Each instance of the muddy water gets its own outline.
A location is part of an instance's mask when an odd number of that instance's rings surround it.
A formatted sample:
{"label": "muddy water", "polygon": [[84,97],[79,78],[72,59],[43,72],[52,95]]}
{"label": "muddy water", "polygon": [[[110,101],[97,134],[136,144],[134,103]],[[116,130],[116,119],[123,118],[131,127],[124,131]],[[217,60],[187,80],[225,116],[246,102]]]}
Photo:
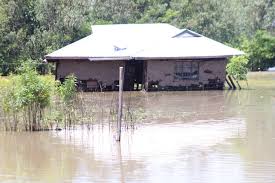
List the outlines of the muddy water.
{"label": "muddy water", "polygon": [[195,182],[228,183],[250,182],[261,183],[275,182],[275,90],[257,90],[230,91],[178,92],[136,93],[132,101],[143,113],[144,123],[135,125],[135,129],[123,129],[121,145],[114,141],[114,129],[107,125],[94,125],[93,130],[82,130],[51,132],[23,133],[8,133],[0,132],[0,182],[51,182],[55,183],[64,182],[182,182],[191,183]]}

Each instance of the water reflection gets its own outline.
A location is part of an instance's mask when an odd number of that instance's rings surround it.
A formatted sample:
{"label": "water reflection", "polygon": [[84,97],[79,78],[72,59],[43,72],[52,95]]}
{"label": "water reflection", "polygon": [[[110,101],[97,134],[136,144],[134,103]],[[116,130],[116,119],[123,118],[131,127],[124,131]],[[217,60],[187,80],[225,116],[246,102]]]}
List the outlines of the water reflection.
{"label": "water reflection", "polygon": [[275,182],[275,95],[273,90],[244,90],[242,91],[176,92],[172,93],[164,92],[143,94],[139,93],[131,97],[135,107],[142,109],[148,123],[138,125],[136,130],[123,130],[121,145],[114,141],[114,129],[108,126],[96,125],[91,131],[84,130],[32,133],[0,133],[0,182],[143,182],[256,182]]}

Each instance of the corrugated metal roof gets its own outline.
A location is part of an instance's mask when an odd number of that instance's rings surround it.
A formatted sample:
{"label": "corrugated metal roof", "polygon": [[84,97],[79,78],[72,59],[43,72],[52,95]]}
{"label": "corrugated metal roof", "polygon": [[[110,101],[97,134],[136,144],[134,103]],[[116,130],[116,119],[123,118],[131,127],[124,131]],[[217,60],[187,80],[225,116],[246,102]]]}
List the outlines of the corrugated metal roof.
{"label": "corrugated metal roof", "polygon": [[[112,60],[147,59],[183,58],[181,59],[189,58],[207,58],[226,57],[243,54],[243,52],[227,46],[189,30],[185,29],[181,30],[168,24],[123,24],[119,25],[102,25],[92,26],[93,33],[90,35],[76,42],[62,48],[46,56],[46,60],[57,59],[78,59],[101,60]],[[192,36],[180,36],[184,33],[188,33]]]}

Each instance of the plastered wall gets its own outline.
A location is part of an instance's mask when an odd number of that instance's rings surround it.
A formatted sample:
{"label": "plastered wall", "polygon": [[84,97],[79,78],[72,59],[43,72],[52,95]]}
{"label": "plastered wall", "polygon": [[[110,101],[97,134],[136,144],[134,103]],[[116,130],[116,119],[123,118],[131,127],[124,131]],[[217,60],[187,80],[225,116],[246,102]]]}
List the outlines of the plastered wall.
{"label": "plastered wall", "polygon": [[63,78],[70,74],[74,74],[78,79],[82,80],[95,79],[102,82],[107,85],[112,85],[115,80],[118,80],[119,76],[119,67],[125,65],[125,61],[97,61],[77,60],[65,60],[59,62],[57,70],[57,79]]}
{"label": "plastered wall", "polygon": [[217,77],[222,81],[224,82],[226,77],[225,68],[227,63],[227,59],[223,59],[219,60],[212,60],[214,61],[209,60],[205,61],[203,60],[197,61],[199,60],[194,60],[194,62],[199,62],[199,78],[195,80],[175,80],[174,76],[175,68],[175,62],[177,62],[180,60],[174,61],[147,61],[147,80],[148,82],[153,81],[159,81],[159,85],[162,86],[189,86],[192,84],[200,84],[198,83],[206,84],[209,82],[208,79],[214,79]]}

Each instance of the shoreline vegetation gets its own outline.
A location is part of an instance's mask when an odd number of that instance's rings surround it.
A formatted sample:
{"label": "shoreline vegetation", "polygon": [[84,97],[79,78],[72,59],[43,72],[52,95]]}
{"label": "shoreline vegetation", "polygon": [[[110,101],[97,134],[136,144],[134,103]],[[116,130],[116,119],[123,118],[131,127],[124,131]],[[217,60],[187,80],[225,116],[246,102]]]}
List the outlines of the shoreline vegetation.
{"label": "shoreline vegetation", "polygon": [[[117,116],[117,104],[118,96],[117,92],[76,92],[76,78],[69,75],[62,85],[59,81],[55,81],[53,75],[39,75],[34,67],[30,64],[26,64],[19,70],[17,75],[11,75],[7,77],[0,77],[0,97],[1,95],[0,115],[1,119],[0,126],[0,131],[31,131],[64,130],[74,129],[78,127],[92,129],[96,123],[104,126],[115,127]],[[143,121],[148,117],[143,108],[137,106],[135,98],[140,96],[142,92],[125,92],[123,108],[123,128],[128,129],[134,129],[136,125]],[[250,72],[247,76],[247,81],[239,81],[244,90],[257,89],[275,89],[275,72]]]}
{"label": "shoreline vegetation", "polygon": [[[1,89],[0,94],[1,98],[0,115],[1,117],[0,130],[9,131],[39,131],[50,130],[73,129],[80,125],[83,129],[84,127],[91,129],[95,123],[107,124],[112,127],[115,124],[117,116],[117,94],[113,93],[107,98],[104,93],[85,93],[76,91],[76,78],[73,76],[68,76],[64,83],[62,85],[59,81],[55,81],[53,76],[49,75],[43,76],[38,74],[35,69],[29,65],[25,65],[20,69],[19,74],[6,77],[1,77],[0,82]],[[124,105],[124,112],[123,119],[125,128],[134,128],[134,122],[140,117],[134,115],[135,112],[131,105],[131,95],[127,95]]]}

